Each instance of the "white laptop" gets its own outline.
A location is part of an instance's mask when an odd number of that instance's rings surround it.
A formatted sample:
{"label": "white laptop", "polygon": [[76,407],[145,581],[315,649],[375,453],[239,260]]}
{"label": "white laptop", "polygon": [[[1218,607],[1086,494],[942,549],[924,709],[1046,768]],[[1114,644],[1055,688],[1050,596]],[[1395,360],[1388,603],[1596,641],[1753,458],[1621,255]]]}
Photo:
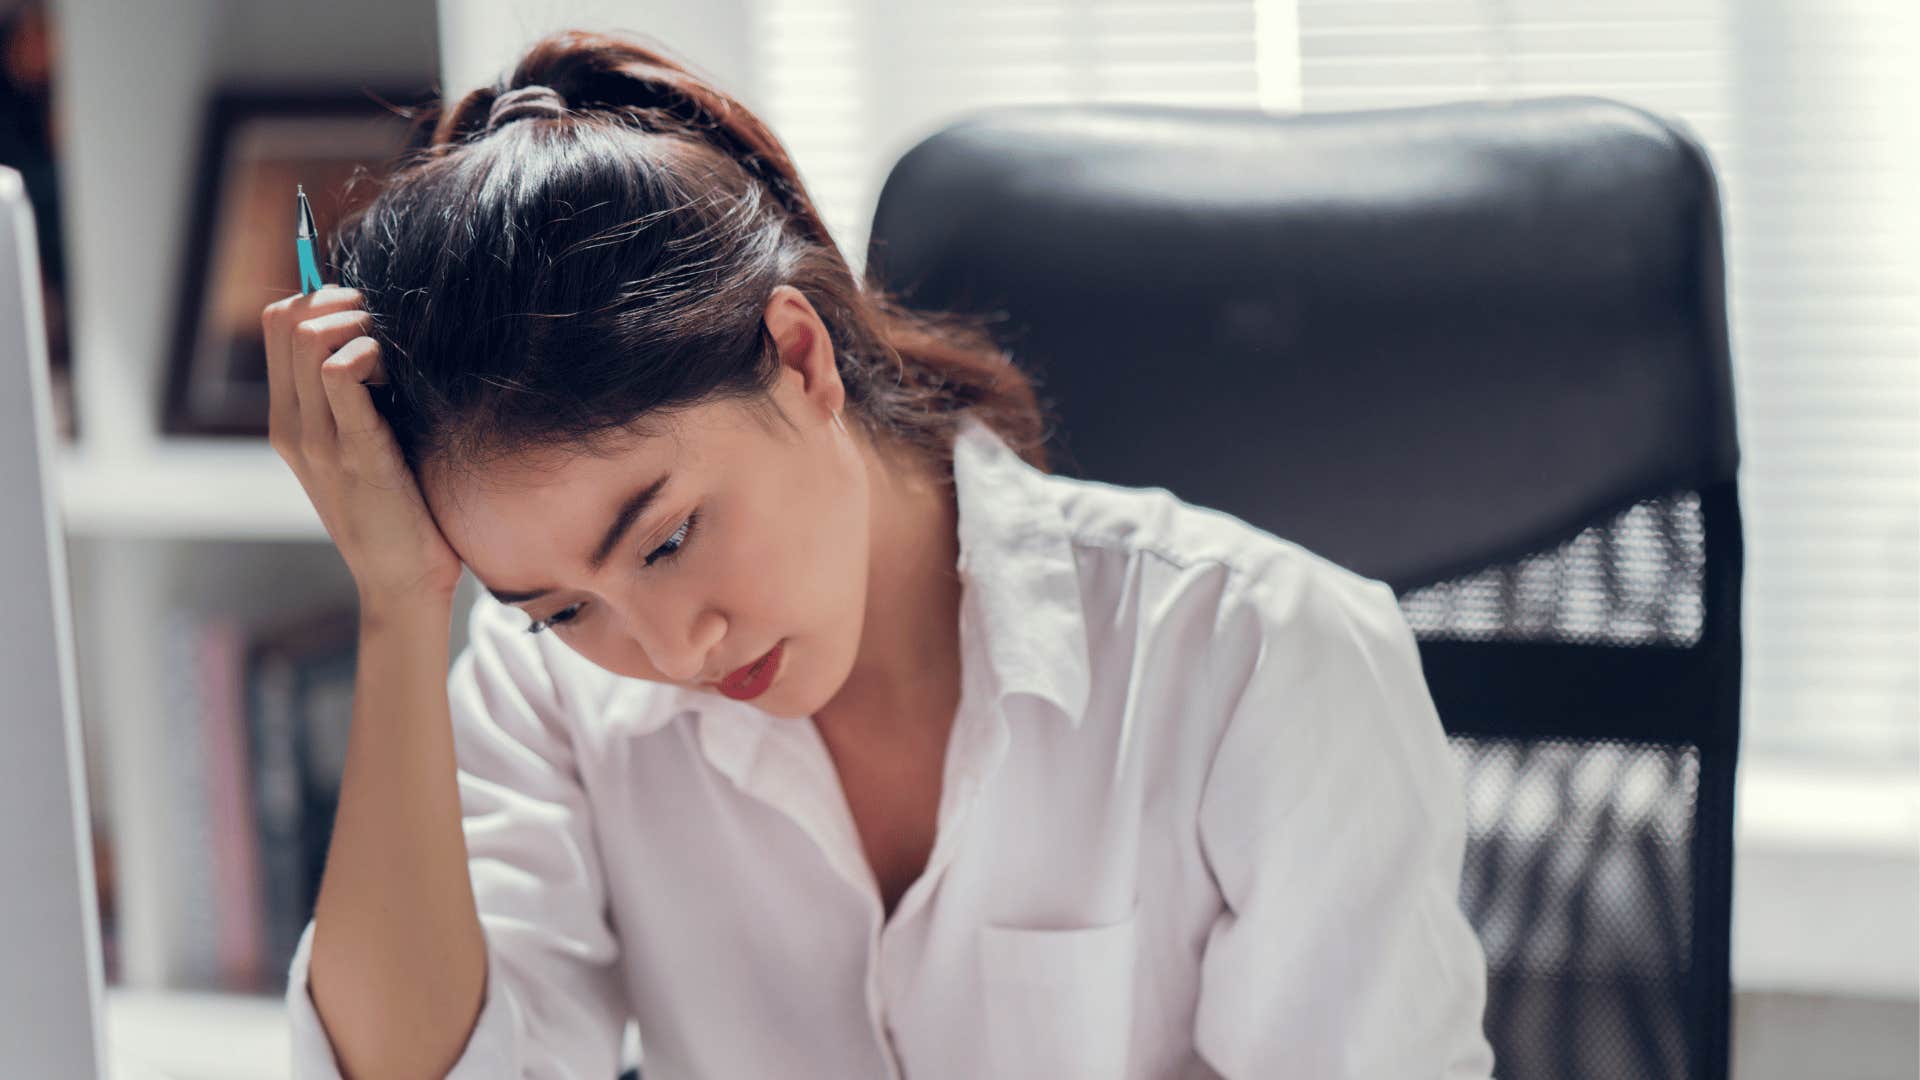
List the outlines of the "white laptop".
{"label": "white laptop", "polygon": [[54,484],[54,423],[35,227],[24,183],[18,171],[0,164],[0,565],[6,568],[15,605],[0,626],[0,686],[6,741],[0,756],[0,1077],[88,1078],[101,1076],[102,969],[64,543]]}

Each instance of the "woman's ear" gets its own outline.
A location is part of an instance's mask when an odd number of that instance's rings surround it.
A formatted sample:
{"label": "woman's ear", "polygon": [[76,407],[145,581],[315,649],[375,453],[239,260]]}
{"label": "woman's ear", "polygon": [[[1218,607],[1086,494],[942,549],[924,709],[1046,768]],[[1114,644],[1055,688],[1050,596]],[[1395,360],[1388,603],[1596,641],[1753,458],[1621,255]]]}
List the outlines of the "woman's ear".
{"label": "woman's ear", "polygon": [[823,421],[845,404],[845,393],[839,375],[831,336],[812,305],[801,291],[789,284],[775,287],[766,307],[764,319],[769,332],[776,343],[784,370],[781,377],[784,383],[792,375],[798,375],[800,395],[809,402]]}

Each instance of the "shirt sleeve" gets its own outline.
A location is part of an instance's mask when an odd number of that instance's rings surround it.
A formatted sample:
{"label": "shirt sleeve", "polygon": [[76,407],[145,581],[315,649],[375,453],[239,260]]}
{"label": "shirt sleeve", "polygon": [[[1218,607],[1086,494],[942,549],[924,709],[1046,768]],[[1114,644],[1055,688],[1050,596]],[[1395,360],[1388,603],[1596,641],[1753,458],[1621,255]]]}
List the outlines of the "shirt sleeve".
{"label": "shirt sleeve", "polygon": [[1225,902],[1204,946],[1195,1038],[1200,1056],[1229,1080],[1292,1075],[1338,1080],[1466,1079],[1491,1077],[1494,1056],[1481,1028],[1487,981],[1484,952],[1458,901],[1466,832],[1461,779],[1424,678],[1417,646],[1389,585],[1323,568],[1257,593],[1258,646],[1253,668],[1233,702],[1200,800],[1199,840]]}
{"label": "shirt sleeve", "polygon": [[[448,1080],[518,1080],[533,1078],[609,1080],[617,1074],[627,1006],[617,972],[617,941],[606,919],[603,873],[565,719],[565,691],[576,684],[553,674],[571,658],[551,656],[498,602],[482,595],[469,614],[469,642],[449,672],[449,696],[468,866],[488,952],[484,1005]],[[294,1076],[300,1080],[337,1080],[342,1074],[306,984],[313,925],[308,922],[290,965],[287,994]]]}

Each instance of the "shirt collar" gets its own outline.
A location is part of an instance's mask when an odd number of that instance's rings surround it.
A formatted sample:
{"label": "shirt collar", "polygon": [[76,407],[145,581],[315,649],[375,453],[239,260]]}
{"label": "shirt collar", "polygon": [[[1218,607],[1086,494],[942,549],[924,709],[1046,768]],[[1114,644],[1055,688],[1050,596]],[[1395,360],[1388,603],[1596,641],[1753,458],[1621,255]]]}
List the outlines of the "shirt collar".
{"label": "shirt collar", "polygon": [[963,633],[970,614],[978,631],[984,634],[984,647],[996,686],[995,701],[1024,692],[1054,703],[1077,728],[1086,708],[1090,678],[1087,637],[1077,566],[1059,494],[1045,483],[1047,475],[1021,458],[993,429],[969,413],[962,414],[954,452],[959,524],[960,557],[956,566],[966,583],[963,605]]}
{"label": "shirt collar", "polygon": [[[1045,484],[1048,474],[1026,462],[990,425],[963,411],[953,446],[959,546],[956,568],[964,582],[961,622],[963,649],[985,657],[995,704],[1014,694],[1027,694],[1052,703],[1077,729],[1084,715],[1090,688],[1088,642],[1078,573],[1069,531],[1057,492]],[[677,717],[731,714],[762,721],[772,718],[751,704],[670,684],[620,677],[607,703],[606,718],[642,733],[656,730]],[[750,745],[765,723],[749,723],[740,734],[733,757],[750,758]]]}

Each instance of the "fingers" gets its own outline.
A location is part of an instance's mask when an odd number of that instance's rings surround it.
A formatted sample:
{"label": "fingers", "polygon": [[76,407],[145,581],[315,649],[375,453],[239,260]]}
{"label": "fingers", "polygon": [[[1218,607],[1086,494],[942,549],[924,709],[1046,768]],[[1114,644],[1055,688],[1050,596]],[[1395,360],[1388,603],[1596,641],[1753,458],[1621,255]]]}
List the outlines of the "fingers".
{"label": "fingers", "polygon": [[263,308],[261,319],[266,354],[270,404],[269,419],[270,443],[283,451],[297,445],[300,433],[297,383],[293,370],[293,335],[295,329],[304,319],[362,306],[362,295],[356,290],[335,286],[327,286],[308,295],[290,295]]}
{"label": "fingers", "polygon": [[276,450],[285,451],[285,440],[297,437],[296,403],[290,375],[286,370],[289,356],[293,303],[301,298],[296,296],[269,304],[262,310],[262,327],[265,346],[269,387],[269,440]]}
{"label": "fingers", "polygon": [[321,366],[341,346],[371,330],[371,316],[362,309],[349,309],[307,318],[294,328],[291,365],[299,418],[301,445],[319,448],[332,446],[336,431],[334,417],[321,377]]}
{"label": "fingers", "polygon": [[379,347],[375,338],[360,335],[340,347],[321,367],[321,380],[337,430],[341,456],[350,468],[364,475],[379,462],[377,457],[386,453],[390,429],[375,408],[364,383],[380,378]]}

